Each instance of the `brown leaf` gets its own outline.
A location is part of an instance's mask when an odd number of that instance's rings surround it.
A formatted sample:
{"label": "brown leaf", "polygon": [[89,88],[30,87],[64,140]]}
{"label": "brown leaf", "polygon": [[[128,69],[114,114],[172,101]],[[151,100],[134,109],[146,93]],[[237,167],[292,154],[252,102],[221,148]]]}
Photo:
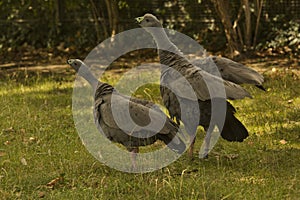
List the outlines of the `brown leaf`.
{"label": "brown leaf", "polygon": [[26,166],[27,164],[27,162],[25,158],[21,158],[21,163]]}
{"label": "brown leaf", "polygon": [[45,196],[45,192],[41,191],[38,192],[38,197],[40,198],[44,198]]}
{"label": "brown leaf", "polygon": [[280,143],[284,145],[285,143],[286,145],[287,141],[283,139],[279,141],[281,142]]}
{"label": "brown leaf", "polygon": [[289,104],[293,103],[293,99],[291,99],[287,101]]}
{"label": "brown leaf", "polygon": [[14,132],[15,131],[13,127],[10,127],[3,130],[5,132]]}
{"label": "brown leaf", "polygon": [[53,188],[61,179],[61,177],[57,177],[59,178],[56,178],[52,180],[48,183],[45,185],[51,188]]}
{"label": "brown leaf", "polygon": [[6,155],[6,153],[4,152],[0,152],[0,157],[2,157]]}
{"label": "brown leaf", "polygon": [[26,130],[22,128],[21,130],[20,128],[20,132],[23,134],[27,133],[26,132]]}

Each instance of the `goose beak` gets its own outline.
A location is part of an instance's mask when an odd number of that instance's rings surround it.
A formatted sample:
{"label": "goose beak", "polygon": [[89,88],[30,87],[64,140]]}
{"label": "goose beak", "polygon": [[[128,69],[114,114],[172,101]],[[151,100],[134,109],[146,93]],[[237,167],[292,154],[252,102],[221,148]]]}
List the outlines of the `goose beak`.
{"label": "goose beak", "polygon": [[67,62],[67,64],[71,65],[74,61],[74,59],[68,59]]}
{"label": "goose beak", "polygon": [[140,24],[143,20],[145,18],[143,17],[138,17],[134,19],[136,20],[136,22]]}

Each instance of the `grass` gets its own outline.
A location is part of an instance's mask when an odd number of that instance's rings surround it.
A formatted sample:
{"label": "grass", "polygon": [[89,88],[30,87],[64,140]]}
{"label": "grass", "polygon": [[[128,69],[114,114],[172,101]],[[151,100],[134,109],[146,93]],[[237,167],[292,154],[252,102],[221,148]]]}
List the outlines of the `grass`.
{"label": "grass", "polygon": [[[268,92],[261,92],[255,88],[246,86],[255,98],[232,102],[238,110],[238,118],[249,128],[250,136],[242,143],[230,143],[220,139],[207,160],[199,160],[196,152],[194,161],[190,161],[186,154],[170,165],[158,171],[142,174],[131,174],[120,172],[110,168],[99,162],[88,153],[77,134],[72,117],[72,90],[74,78],[73,71],[67,70],[62,73],[53,72],[45,74],[38,72],[17,71],[11,72],[2,71],[0,83],[0,199],[36,199],[40,198],[49,199],[298,199],[300,194],[300,154],[299,75],[290,71],[283,70],[265,73]],[[135,95],[159,102],[159,91],[156,85],[151,84],[140,88]],[[200,148],[203,137],[203,133],[200,129],[196,143],[196,150]],[[106,80],[112,83],[116,83],[117,75],[107,75]]]}

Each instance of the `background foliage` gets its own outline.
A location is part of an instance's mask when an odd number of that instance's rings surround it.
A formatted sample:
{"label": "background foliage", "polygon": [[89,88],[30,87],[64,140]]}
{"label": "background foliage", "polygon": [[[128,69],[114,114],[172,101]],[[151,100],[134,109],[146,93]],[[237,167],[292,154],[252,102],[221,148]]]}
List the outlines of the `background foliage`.
{"label": "background foliage", "polygon": [[[46,48],[50,53],[58,54],[68,51],[75,51],[79,54],[88,51],[100,42],[112,35],[125,30],[138,27],[134,22],[134,18],[148,12],[156,14],[164,23],[165,27],[173,28],[198,40],[208,51],[222,51],[228,49],[230,44],[224,30],[226,24],[216,4],[229,9],[228,16],[229,27],[237,37],[236,41],[237,47],[233,48],[243,52],[248,52],[260,50],[268,50],[274,52],[297,54],[300,40],[299,34],[300,0],[226,0],[217,1],[211,0],[177,0],[173,1],[165,0],[142,1],[136,0],[66,0],[5,0],[0,2],[0,51],[4,56],[7,51],[20,50],[25,47],[31,46],[35,49]],[[249,18],[248,24],[246,14]]]}

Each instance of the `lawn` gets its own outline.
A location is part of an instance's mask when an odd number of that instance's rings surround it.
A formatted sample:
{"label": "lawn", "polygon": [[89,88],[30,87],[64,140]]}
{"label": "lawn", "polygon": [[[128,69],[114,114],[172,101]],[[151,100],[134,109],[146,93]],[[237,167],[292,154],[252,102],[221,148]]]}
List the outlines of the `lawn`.
{"label": "lawn", "polygon": [[[238,117],[248,128],[250,135],[243,143],[230,143],[220,139],[207,160],[199,160],[196,152],[192,161],[185,154],[172,164],[162,169],[150,173],[138,174],[130,174],[114,170],[97,161],[85,148],[76,131],[72,116],[72,97],[73,85],[75,78],[74,71],[66,67],[59,69],[45,71],[37,70],[0,70],[0,199],[130,199],[262,199],[300,199],[300,104],[299,69],[290,63],[265,60],[252,60],[247,62],[250,66],[260,70],[265,75],[267,93],[250,86],[245,87],[253,94],[254,98],[232,102],[238,111]],[[149,85],[136,92],[136,96],[153,100],[159,103],[160,99],[157,85]],[[105,80],[113,84],[123,74],[112,71],[108,72]],[[199,129],[196,145],[197,152],[202,144],[203,136],[203,131]],[[282,63],[286,64],[283,68]]]}

